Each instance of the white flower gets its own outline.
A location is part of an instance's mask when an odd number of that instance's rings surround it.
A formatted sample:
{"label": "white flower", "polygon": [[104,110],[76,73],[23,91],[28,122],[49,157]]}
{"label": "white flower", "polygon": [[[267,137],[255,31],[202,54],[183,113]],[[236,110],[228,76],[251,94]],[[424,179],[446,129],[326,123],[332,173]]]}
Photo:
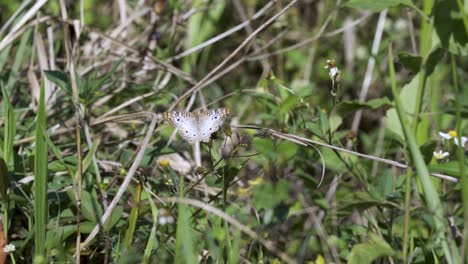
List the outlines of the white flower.
{"label": "white flower", "polygon": [[330,78],[334,79],[338,76],[340,72],[336,64],[335,60],[331,59],[332,60],[327,60],[327,66],[326,64],[325,69],[329,69],[329,74]]}
{"label": "white flower", "polygon": [[394,24],[395,29],[399,31],[407,29],[407,23],[405,19],[399,18],[401,19],[397,19]]}
{"label": "white flower", "polygon": [[11,244],[6,245],[3,249],[3,250],[5,253],[9,253],[14,252],[16,248],[15,249],[15,245]]}
{"label": "white flower", "polygon": [[159,215],[159,217],[158,221],[160,225],[163,225],[170,224],[174,223],[174,218],[170,212],[170,211],[166,209],[162,209]]}
{"label": "white flower", "polygon": [[338,73],[339,71],[337,67],[334,67],[329,70],[329,75],[331,78],[335,78],[335,77]]}
{"label": "white flower", "polygon": [[[439,134],[442,138],[446,140],[450,140],[453,139],[456,145],[459,146],[460,144],[459,144],[457,132],[453,130],[451,130],[447,133],[439,132]],[[468,138],[464,136],[462,137],[461,137],[461,146],[464,146],[468,140]]]}
{"label": "white flower", "polygon": [[468,140],[468,138],[464,136],[462,137],[461,138],[461,144],[459,144],[458,139],[459,138],[455,138],[454,141],[457,146],[462,146],[463,148]]}
{"label": "white flower", "polygon": [[435,159],[438,160],[444,159],[445,157],[449,156],[449,153],[448,152],[444,152],[441,150],[437,151],[439,152],[433,152],[434,156]]}

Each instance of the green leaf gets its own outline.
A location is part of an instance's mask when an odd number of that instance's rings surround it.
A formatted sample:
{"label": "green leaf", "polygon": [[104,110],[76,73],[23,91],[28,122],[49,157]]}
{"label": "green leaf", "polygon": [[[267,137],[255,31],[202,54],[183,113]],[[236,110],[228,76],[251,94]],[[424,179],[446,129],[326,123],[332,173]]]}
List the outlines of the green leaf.
{"label": "green leaf", "polygon": [[398,55],[400,63],[407,69],[416,74],[420,70],[422,62],[422,60],[421,56],[414,55],[409,53],[401,53]]}
{"label": "green leaf", "polygon": [[270,158],[274,158],[276,157],[276,153],[273,141],[271,139],[265,138],[254,138],[253,143],[254,148],[258,151],[262,153],[264,155]]}
{"label": "green leaf", "polygon": [[289,183],[284,180],[280,180],[274,185],[270,182],[256,185],[252,188],[253,198],[253,204],[257,210],[264,209],[272,209],[282,201],[286,201],[289,196],[288,193]]}
{"label": "green leaf", "polygon": [[353,210],[357,209],[362,210],[378,205],[386,205],[387,203],[383,198],[382,196],[378,197],[366,191],[356,191],[358,192],[353,192],[347,193],[347,194],[342,200],[342,201],[339,206],[340,210]]}
{"label": "green leaf", "polygon": [[376,109],[384,107],[393,107],[393,103],[386,97],[382,97],[384,98],[377,98],[369,100],[366,102],[361,102],[358,100],[348,101],[344,101],[338,104],[336,110],[339,115],[344,115],[357,110],[364,108]]}
{"label": "green leaf", "polygon": [[14,109],[12,105],[7,91],[3,85],[3,83],[0,83],[3,98],[4,112],[5,116],[4,137],[4,144],[3,153],[5,162],[8,168],[13,168],[14,166],[13,160],[14,152],[14,143],[16,132],[16,122],[14,114]]}
{"label": "green leaf", "polygon": [[72,95],[72,91],[71,82],[69,74],[66,73],[61,71],[44,71],[44,73],[49,81],[53,82],[54,83],[65,91],[68,95]]}
{"label": "green leaf", "polygon": [[360,9],[364,9],[369,10],[375,12],[379,12],[385,9],[392,7],[394,7],[400,4],[400,0],[377,0],[379,1],[371,0],[349,0],[345,5],[349,7]]}
{"label": "green leaf", "polygon": [[[429,169],[433,172],[451,175],[452,176],[460,178],[461,173],[460,172],[459,165],[457,161],[449,161],[451,162],[440,164],[433,164],[429,166]],[[468,164],[466,161],[465,163],[468,165]]]}
{"label": "green leaf", "polygon": [[8,174],[8,170],[5,162],[4,159],[0,158],[0,191],[1,199],[5,201],[7,200],[7,191],[9,187],[10,183]]}
{"label": "green leaf", "polygon": [[434,22],[434,26],[438,36],[444,48],[448,49],[451,53],[464,56],[468,55],[468,37],[467,30],[465,26],[461,17],[460,11],[456,2],[458,0],[446,0],[444,1],[436,1],[436,2],[433,8]]}
{"label": "green leaf", "polygon": [[281,141],[276,147],[276,151],[280,156],[286,160],[288,160],[294,157],[299,149],[297,144],[291,143],[293,142]]}
{"label": "green leaf", "polygon": [[429,164],[433,157],[433,153],[438,143],[437,141],[429,141],[421,146],[420,149],[422,155],[426,164]]}
{"label": "green leaf", "polygon": [[445,52],[445,50],[439,47],[439,48],[434,49],[428,57],[426,63],[426,72],[427,76],[430,76],[434,71],[436,66],[440,63],[444,56]]}
{"label": "green leaf", "polygon": [[279,108],[279,112],[283,114],[286,114],[296,106],[300,99],[299,97],[290,94],[286,99],[282,101]]}
{"label": "green leaf", "polygon": [[[406,117],[410,118],[415,109],[415,106],[417,94],[417,88],[419,80],[419,76],[421,73],[416,74],[411,81],[403,87],[399,94],[402,101],[403,112],[404,112]],[[392,108],[387,111],[385,119],[385,124],[387,129],[391,131],[400,137],[402,143],[404,136],[403,131],[401,126],[400,119],[395,108]]]}
{"label": "green leaf", "polygon": [[318,124],[320,128],[322,137],[328,137],[328,135],[327,133],[330,127],[329,121],[326,114],[319,108],[321,107],[317,107],[318,121],[319,121]]}
{"label": "green leaf", "polygon": [[370,232],[368,241],[365,243],[361,243],[353,246],[352,250],[348,257],[348,264],[362,264],[371,263],[379,257],[392,256],[394,253],[391,247],[386,241],[376,234]]}

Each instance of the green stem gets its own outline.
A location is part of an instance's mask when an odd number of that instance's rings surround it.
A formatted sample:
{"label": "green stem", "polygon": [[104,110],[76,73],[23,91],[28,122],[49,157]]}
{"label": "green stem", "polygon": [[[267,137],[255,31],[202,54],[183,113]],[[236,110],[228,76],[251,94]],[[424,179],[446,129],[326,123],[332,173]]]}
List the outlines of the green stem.
{"label": "green stem", "polygon": [[457,0],[457,3],[459,8],[462,15],[462,18],[464,25],[466,33],[468,34],[468,14],[465,9],[464,6],[463,2],[461,0]]}
{"label": "green stem", "polygon": [[[403,243],[403,261],[404,263],[408,263],[407,261],[407,257],[409,241],[409,236],[410,216],[410,212],[411,194],[412,170],[408,169],[406,171],[405,200],[404,210],[404,222]],[[409,156],[408,152],[407,154],[406,152],[405,156]]]}
{"label": "green stem", "polygon": [[[465,223],[468,223],[468,181],[467,176],[465,170],[465,162],[464,147],[460,143],[457,147],[457,154],[460,173],[462,192],[462,200],[464,216],[464,223]],[[462,130],[461,126],[462,122],[461,115],[461,105],[459,93],[458,80],[456,64],[454,54],[450,52],[451,56],[452,72],[453,78],[454,92],[456,108],[456,127],[458,142],[461,142],[461,134]],[[463,232],[463,243],[464,249],[460,252],[462,252],[462,263],[464,263],[468,249],[467,236],[468,238],[468,226],[465,224]]]}
{"label": "green stem", "polygon": [[451,264],[460,263],[460,258],[457,250],[453,250],[456,248],[450,235],[447,235],[446,224],[444,220],[443,209],[439,196],[434,187],[430,178],[429,172],[422,155],[416,142],[416,139],[408,123],[407,116],[402,103],[399,92],[397,91],[396,84],[395,71],[393,63],[392,45],[389,45],[389,66],[392,90],[394,98],[395,105],[405,137],[411,156],[411,162],[415,165],[417,174],[421,184],[428,209],[433,215],[433,219],[435,227],[435,238],[438,243],[441,243],[447,263]]}

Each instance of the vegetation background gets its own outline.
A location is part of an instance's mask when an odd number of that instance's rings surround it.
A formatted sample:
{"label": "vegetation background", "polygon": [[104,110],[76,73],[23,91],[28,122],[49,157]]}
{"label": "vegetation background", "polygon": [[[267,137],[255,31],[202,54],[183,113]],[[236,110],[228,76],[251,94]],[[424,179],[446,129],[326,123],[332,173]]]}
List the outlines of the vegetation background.
{"label": "vegetation background", "polygon": [[[466,146],[468,106],[468,0],[454,0],[351,0],[347,1],[305,0],[271,1],[249,0],[216,0],[20,1],[0,0],[0,84],[1,88],[0,127],[0,184],[1,206],[0,261],[14,263],[407,263],[467,263],[468,190]],[[162,117],[163,111],[229,108],[230,116],[208,144],[188,144]]]}

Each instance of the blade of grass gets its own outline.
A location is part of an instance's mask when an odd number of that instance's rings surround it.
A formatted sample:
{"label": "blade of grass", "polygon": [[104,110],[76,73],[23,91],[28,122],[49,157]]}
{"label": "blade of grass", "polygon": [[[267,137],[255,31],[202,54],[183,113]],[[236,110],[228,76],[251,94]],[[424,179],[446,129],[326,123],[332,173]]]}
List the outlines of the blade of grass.
{"label": "blade of grass", "polygon": [[13,65],[6,85],[5,89],[10,92],[15,82],[17,82],[19,69],[22,63],[25,56],[24,55],[29,53],[30,48],[29,47],[28,42],[30,39],[32,31],[32,29],[30,29],[25,32],[21,38],[20,43],[20,44],[16,53]]}
{"label": "blade of grass", "polygon": [[[197,259],[195,253],[191,230],[190,227],[190,213],[188,208],[184,203],[179,203],[178,208],[177,228],[176,233],[176,240],[175,263],[197,263]],[[179,180],[179,198],[184,200],[184,188],[183,184],[184,180],[182,175]]]}
{"label": "blade of grass", "polygon": [[[461,184],[462,192],[462,200],[464,216],[464,223],[468,223],[468,181],[467,176],[465,170],[465,162],[464,147],[460,144],[457,148],[457,154],[460,173]],[[462,142],[461,139],[462,126],[461,111],[462,111],[459,92],[457,71],[455,57],[451,52],[451,57],[453,80],[454,90],[456,109],[456,129],[458,138],[458,142]],[[463,231],[463,239],[461,251],[462,252],[461,259],[461,263],[465,263],[466,257],[468,250],[468,226],[465,224]]]}
{"label": "blade of grass", "polygon": [[416,142],[415,136],[412,132],[411,128],[408,122],[407,117],[402,104],[401,99],[396,87],[396,80],[393,59],[392,47],[390,44],[388,53],[389,59],[389,66],[391,82],[391,86],[395,104],[403,131],[408,145],[412,160],[416,168],[417,174],[422,185],[426,202],[430,210],[434,215],[433,219],[436,229],[436,237],[440,242],[444,251],[447,262],[451,264],[460,263],[460,258],[456,249],[453,245],[451,237],[446,235],[446,226],[444,222],[443,209],[439,196],[431,182],[429,172],[422,155]]}
{"label": "blade of grass", "polygon": [[3,226],[5,237],[8,241],[9,205],[8,192],[7,192],[10,182],[9,183],[8,171],[12,171],[14,167],[14,149],[13,151],[15,137],[16,133],[16,122],[14,114],[14,110],[9,98],[8,92],[6,90],[2,82],[0,82],[1,89],[3,98],[4,114],[5,118],[4,131],[4,135],[3,160],[5,167],[5,173],[2,173],[1,177],[0,186],[2,198],[3,210],[4,214],[2,218],[3,218]]}
{"label": "blade of grass", "polygon": [[46,263],[45,249],[46,239],[46,230],[48,206],[47,205],[47,153],[46,132],[46,118],[44,94],[44,82],[42,82],[40,90],[40,97],[37,110],[36,137],[35,142],[34,171],[35,182],[34,189],[34,207],[35,229],[35,252],[34,263]]}
{"label": "blade of grass", "polygon": [[138,219],[142,191],[142,187],[141,184],[138,184],[134,192],[133,198],[132,207],[129,219],[128,220],[128,226],[126,231],[123,243],[123,245],[127,251],[128,250],[132,244],[132,242],[134,234],[136,227],[136,223]]}
{"label": "blade of grass", "polygon": [[157,247],[157,240],[153,238],[157,237],[156,236],[157,225],[158,221],[158,210],[150,194],[144,189],[142,195],[144,197],[148,200],[151,209],[153,221],[153,224],[149,238],[145,249],[143,258],[142,263],[144,264],[149,263],[152,251]]}
{"label": "blade of grass", "polygon": [[6,46],[4,50],[0,52],[0,74],[3,70],[3,68],[6,63],[7,63],[10,58],[10,52],[12,45]]}
{"label": "blade of grass", "polygon": [[4,110],[5,119],[4,132],[4,146],[3,151],[5,163],[6,163],[8,168],[13,168],[13,149],[16,130],[16,123],[12,104],[11,104],[8,93],[3,84],[4,83],[0,83],[2,93]]}

